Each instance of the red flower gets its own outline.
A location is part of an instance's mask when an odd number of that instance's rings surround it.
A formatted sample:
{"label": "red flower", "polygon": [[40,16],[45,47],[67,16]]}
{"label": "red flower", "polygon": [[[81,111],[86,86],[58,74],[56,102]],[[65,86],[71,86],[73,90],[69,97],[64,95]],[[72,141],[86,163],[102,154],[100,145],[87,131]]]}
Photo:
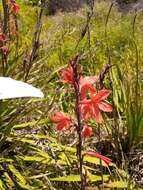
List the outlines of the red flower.
{"label": "red flower", "polygon": [[0,41],[2,42],[6,40],[6,38],[5,34],[1,33],[0,34]]}
{"label": "red flower", "polygon": [[3,55],[7,56],[9,52],[8,48],[5,46],[4,46],[0,48],[2,52]]}
{"label": "red flower", "polygon": [[70,84],[73,84],[74,82],[73,71],[72,67],[68,67],[68,68],[63,70],[62,73],[62,80],[63,78],[62,82]]}
{"label": "red flower", "polygon": [[103,120],[102,116],[101,111],[108,112],[112,112],[112,108],[111,104],[110,104],[104,100],[107,98],[111,92],[112,91],[108,90],[104,89],[105,90],[100,90],[99,92],[95,94],[91,93],[91,99],[85,99],[81,101],[81,107],[80,105],[82,115],[84,119],[95,118],[98,123],[102,123]]}
{"label": "red flower", "polygon": [[18,14],[19,10],[20,10],[20,6],[16,3],[14,3],[16,2],[12,3],[12,8],[14,13],[17,14]]}
{"label": "red flower", "polygon": [[93,86],[94,83],[96,82],[97,78],[96,76],[90,76],[82,77],[81,75],[80,82],[80,91],[82,99],[86,98],[86,93],[88,90],[93,93],[97,92],[96,91],[96,90]]}
{"label": "red flower", "polygon": [[[95,76],[90,76],[82,77],[81,75],[79,83],[80,87],[81,97],[84,98],[86,97],[86,93],[88,89],[90,92],[94,92],[95,93],[96,91],[94,87],[92,86],[94,82],[95,83],[97,79],[97,77]],[[70,84],[74,84],[74,76],[73,69],[71,66],[67,68],[62,71],[62,80],[63,78],[62,82]]]}
{"label": "red flower", "polygon": [[82,135],[84,138],[87,138],[93,135],[93,131],[91,127],[87,126],[83,126]]}
{"label": "red flower", "polygon": [[93,157],[99,158],[100,159],[106,163],[108,165],[113,162],[112,161],[111,159],[96,152],[92,151],[88,151],[87,153],[86,151],[86,155]]}
{"label": "red flower", "polygon": [[58,113],[54,113],[56,114],[51,117],[51,121],[55,123],[59,123],[58,124],[56,128],[58,128],[56,129],[60,131],[64,129],[68,129],[72,123],[72,121],[70,117],[65,115],[65,114],[61,112],[56,112]]}

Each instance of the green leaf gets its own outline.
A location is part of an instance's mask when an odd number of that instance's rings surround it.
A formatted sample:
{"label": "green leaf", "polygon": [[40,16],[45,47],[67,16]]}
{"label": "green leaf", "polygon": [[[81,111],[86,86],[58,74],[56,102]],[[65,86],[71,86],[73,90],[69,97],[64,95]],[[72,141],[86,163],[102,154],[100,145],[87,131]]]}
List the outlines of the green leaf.
{"label": "green leaf", "polygon": [[41,125],[46,123],[50,120],[46,119],[41,119],[41,120],[29,122],[24,123],[15,125],[13,128],[14,129],[18,129],[16,130],[21,129],[28,127],[32,127],[36,125]]}
{"label": "green leaf", "polygon": [[[93,182],[98,181],[102,181],[102,177],[97,175],[89,175],[89,181]],[[103,179],[104,181],[108,181],[110,176],[108,175],[103,175]]]}
{"label": "green leaf", "polygon": [[5,190],[5,188],[2,180],[0,178],[0,188],[1,190]]}
{"label": "green leaf", "polygon": [[34,161],[39,162],[43,162],[41,161],[45,160],[45,158],[38,156],[19,156],[19,158],[25,161],[27,161],[34,162],[32,161],[36,162]]}
{"label": "green leaf", "polygon": [[12,173],[17,177],[20,182],[21,180],[21,183],[26,184],[26,181],[19,171],[12,165],[8,165],[9,168]]}
{"label": "green leaf", "polygon": [[71,175],[69,176],[60,177],[54,178],[49,178],[50,181],[61,181],[72,182],[76,182],[80,181],[80,176],[78,175]]}
{"label": "green leaf", "polygon": [[8,162],[12,163],[10,162],[14,162],[14,160],[6,158],[0,158],[0,163],[1,163],[5,162],[4,163]]}
{"label": "green leaf", "polygon": [[21,138],[23,139],[17,138],[17,140],[21,141],[21,142],[30,144],[34,145],[35,143],[35,141],[27,138]]}
{"label": "green leaf", "polygon": [[128,185],[126,181],[115,181],[113,182],[112,182],[108,184],[104,185],[107,187],[112,188],[127,188]]}
{"label": "green leaf", "polygon": [[44,174],[40,174],[35,176],[27,177],[30,179],[35,179],[42,178],[46,176],[48,176],[52,173],[48,173]]}
{"label": "green leaf", "polygon": [[[81,181],[80,176],[78,175],[69,175],[71,176],[66,176],[54,178],[49,178],[50,181],[58,181],[73,182],[77,182]],[[93,182],[97,181],[101,181],[102,180],[101,176],[95,175],[89,175],[88,178],[89,181]],[[103,180],[106,181],[109,179],[109,175],[103,175]]]}
{"label": "green leaf", "polygon": [[71,153],[76,153],[76,148],[70,147],[71,146],[66,146],[59,144],[55,143],[51,143],[50,145],[55,148],[57,148],[63,151],[67,151]]}
{"label": "green leaf", "polygon": [[33,147],[30,147],[34,150],[37,151],[37,154],[48,160],[52,159],[51,158],[47,153],[37,148]]}
{"label": "green leaf", "polygon": [[10,170],[17,179],[15,182],[17,183],[17,186],[18,184],[21,188],[29,190],[30,188],[32,190],[33,188],[33,187],[28,185],[26,179],[25,181],[25,177],[12,165],[8,165],[9,170]]}

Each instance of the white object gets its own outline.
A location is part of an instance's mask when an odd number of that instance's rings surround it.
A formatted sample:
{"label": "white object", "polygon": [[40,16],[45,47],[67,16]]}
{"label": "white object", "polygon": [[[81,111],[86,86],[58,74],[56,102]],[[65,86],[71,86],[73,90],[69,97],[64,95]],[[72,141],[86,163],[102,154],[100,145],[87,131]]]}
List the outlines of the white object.
{"label": "white object", "polygon": [[0,100],[5,99],[21,98],[24,97],[37,97],[42,98],[44,96],[40,89],[38,89],[24,82],[18,81],[8,77],[0,77]]}

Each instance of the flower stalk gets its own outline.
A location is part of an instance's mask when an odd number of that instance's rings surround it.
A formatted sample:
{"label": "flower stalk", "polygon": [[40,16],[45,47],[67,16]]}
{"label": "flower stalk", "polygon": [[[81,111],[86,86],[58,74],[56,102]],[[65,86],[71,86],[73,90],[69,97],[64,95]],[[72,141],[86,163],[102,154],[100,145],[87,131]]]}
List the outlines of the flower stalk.
{"label": "flower stalk", "polygon": [[81,98],[80,91],[80,77],[78,71],[78,60],[79,56],[76,56],[71,62],[70,60],[70,64],[73,70],[73,81],[75,82],[73,82],[75,94],[76,101],[75,102],[75,110],[77,121],[76,129],[78,137],[77,151],[77,155],[79,163],[79,171],[81,182],[81,190],[85,190],[86,182],[85,177],[83,173],[83,161],[82,148],[83,144],[82,131],[83,129],[80,109],[80,102]]}

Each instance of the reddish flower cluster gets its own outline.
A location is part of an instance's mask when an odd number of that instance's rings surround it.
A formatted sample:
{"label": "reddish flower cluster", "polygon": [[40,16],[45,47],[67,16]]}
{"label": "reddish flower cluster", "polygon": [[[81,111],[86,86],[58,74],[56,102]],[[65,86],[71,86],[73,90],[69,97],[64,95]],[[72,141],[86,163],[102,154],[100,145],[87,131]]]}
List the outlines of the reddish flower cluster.
{"label": "reddish flower cluster", "polygon": [[[107,112],[112,112],[112,108],[111,104],[106,101],[106,99],[112,91],[104,89],[97,92],[96,88],[93,86],[96,81],[97,81],[98,77],[96,76],[87,76],[85,77],[81,76],[79,82],[79,88],[81,97],[80,106],[80,107],[82,118],[86,120],[91,118],[95,118],[95,119],[98,123],[102,123],[103,121],[102,115],[101,113],[102,111]],[[67,129],[69,128],[68,125],[72,126],[71,125],[71,118],[67,117],[69,116],[64,116],[64,120],[63,117],[63,113],[57,112],[53,117],[52,115],[51,120],[54,122],[58,122],[57,128],[58,130]],[[62,82],[65,83],[69,84],[74,85],[74,74],[73,69],[71,66],[63,70],[61,75],[62,77]],[[82,132],[83,137],[90,137],[93,133],[92,128],[87,126],[84,126]],[[87,98],[87,93],[90,93],[88,94],[90,98]],[[58,120],[57,118],[58,115]]]}
{"label": "reddish flower cluster", "polygon": [[15,15],[19,13],[20,8],[19,4],[17,4],[15,0],[10,0],[10,1],[12,8],[13,11]]}
{"label": "reddish flower cluster", "polygon": [[[105,89],[103,89],[99,91],[98,92],[94,86],[94,84],[98,78],[97,76],[87,76],[85,77],[81,76],[79,80],[79,85],[80,97],[81,101],[79,106],[82,119],[82,120],[86,120],[91,118],[95,118],[96,122],[101,123],[103,122],[102,111],[105,112],[112,112],[112,105],[106,101],[106,99],[112,91]],[[57,130],[69,129],[69,127],[73,125],[72,119],[68,116],[61,112],[57,112],[56,114],[51,117],[51,121],[57,123],[58,123],[57,128]],[[72,67],[71,66],[63,70],[61,75],[62,77],[62,82],[68,84],[75,86],[77,84],[74,80],[74,72]],[[111,159],[108,158],[99,154],[99,153],[93,151],[90,151],[86,152],[86,155],[98,158],[102,160],[108,165],[111,163]],[[92,127],[87,126],[89,125],[84,125],[81,134],[83,138],[87,138],[92,136],[93,132]]]}
{"label": "reddish flower cluster", "polygon": [[5,44],[5,42],[7,39],[6,40],[6,35],[4,33],[0,33],[0,47],[1,45],[0,49],[3,55],[6,56],[8,55],[9,51]]}

